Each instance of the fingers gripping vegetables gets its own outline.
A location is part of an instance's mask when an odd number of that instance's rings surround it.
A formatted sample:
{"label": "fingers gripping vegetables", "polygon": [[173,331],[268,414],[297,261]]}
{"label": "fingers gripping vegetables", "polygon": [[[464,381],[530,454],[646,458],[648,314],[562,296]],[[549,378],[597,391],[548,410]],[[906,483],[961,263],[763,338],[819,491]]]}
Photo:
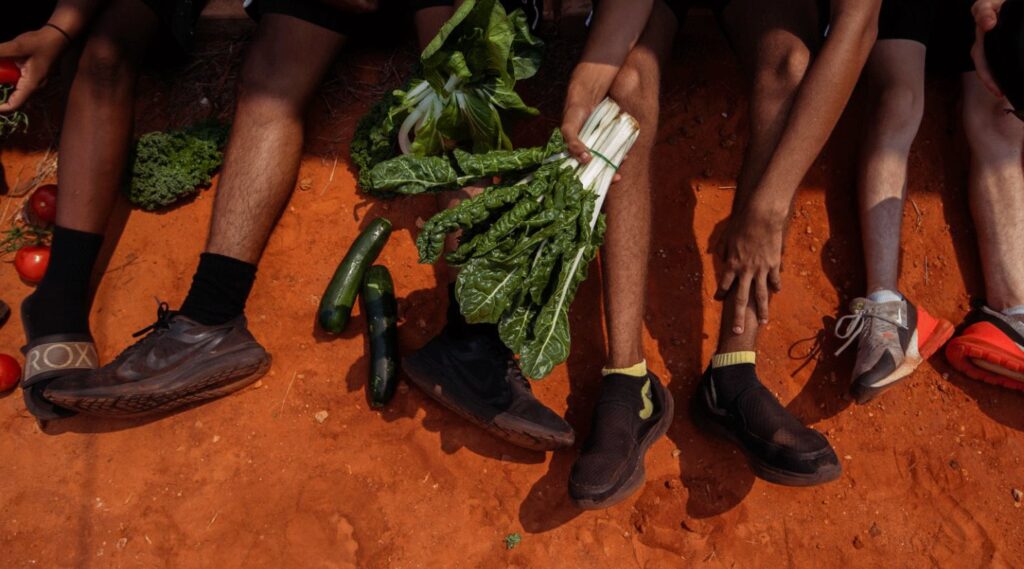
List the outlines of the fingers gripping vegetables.
{"label": "fingers gripping vegetables", "polygon": [[397,333],[397,305],[394,294],[394,288],[391,276],[386,267],[375,264],[367,271],[361,293],[368,330],[370,353],[370,364],[369,387],[371,404],[375,407],[382,407],[388,403],[394,394],[398,379],[399,361]]}
{"label": "fingers gripping vegetables", "polygon": [[526,105],[514,90],[516,81],[534,76],[539,66],[544,44],[530,33],[526,15],[519,9],[507,15],[499,0],[466,0],[421,54],[419,70],[403,89],[395,91],[384,98],[360,122],[351,146],[352,159],[362,175],[375,165],[393,156],[396,144],[404,155],[428,156],[439,155],[461,145],[471,148],[475,152],[512,148],[502,124],[502,112],[511,111],[534,115],[538,110]]}
{"label": "fingers gripping vegetables", "polygon": [[375,260],[386,243],[391,233],[391,224],[386,218],[375,218],[356,239],[339,265],[320,302],[318,313],[318,323],[325,331],[336,334],[341,332],[347,324],[358,292],[362,284],[366,271]]}
{"label": "fingers gripping vegetables", "polygon": [[557,130],[545,147],[507,152],[493,152],[476,156],[456,155],[455,167],[462,172],[448,177],[449,185],[458,185],[462,176],[488,176],[502,174],[502,178],[519,181],[502,183],[429,219],[417,239],[421,262],[435,262],[440,258],[446,234],[463,229],[460,246],[445,257],[449,263],[461,267],[456,282],[456,296],[462,313],[470,323],[497,323],[503,342],[519,355],[524,374],[539,380],[568,357],[570,344],[568,312],[580,283],[586,279],[588,268],[603,241],[605,226],[601,208],[617,169],[638,135],[637,122],[608,98],[597,107],[581,131],[581,138],[596,158],[584,166],[564,155],[564,144]]}
{"label": "fingers gripping vegetables", "polygon": [[[0,104],[7,102],[21,76],[20,68],[14,61],[7,59],[0,59]],[[19,111],[8,113],[0,113],[0,137],[20,131],[27,130],[29,122],[26,114]]]}

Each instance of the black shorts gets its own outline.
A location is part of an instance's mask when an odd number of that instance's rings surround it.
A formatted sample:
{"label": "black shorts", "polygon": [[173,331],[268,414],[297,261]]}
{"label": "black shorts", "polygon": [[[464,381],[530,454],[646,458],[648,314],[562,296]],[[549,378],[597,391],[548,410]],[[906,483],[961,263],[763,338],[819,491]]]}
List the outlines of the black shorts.
{"label": "black shorts", "polygon": [[[156,13],[161,23],[161,32],[165,40],[169,40],[173,41],[172,45],[185,54],[195,46],[196,26],[200,15],[209,0],[143,0],[144,3]],[[160,45],[168,45],[165,41]]]}
{"label": "black shorts", "polygon": [[245,0],[244,5],[247,14],[257,22],[265,14],[277,14],[290,16],[330,30],[347,37],[363,37],[394,29],[389,23],[393,23],[396,17],[404,21],[413,13],[424,8],[453,5],[454,0],[405,0],[397,2],[381,2],[381,7],[378,11],[369,13],[348,13],[329,6],[317,0]]}
{"label": "black shorts", "polygon": [[898,39],[915,41],[928,47],[928,62],[931,67],[948,72],[965,73],[975,70],[970,52],[974,39],[974,21],[970,10],[974,0],[883,0],[880,14],[878,40]]}
{"label": "black shorts", "polygon": [[[714,12],[720,23],[724,11],[731,2],[731,0],[655,0],[664,2],[672,11],[676,17],[678,23],[681,27],[684,22],[688,12],[691,7],[698,7],[709,8]],[[829,0],[817,0],[820,24],[820,32],[823,37],[827,32],[831,12]],[[594,11],[599,6],[599,0],[593,0]]]}

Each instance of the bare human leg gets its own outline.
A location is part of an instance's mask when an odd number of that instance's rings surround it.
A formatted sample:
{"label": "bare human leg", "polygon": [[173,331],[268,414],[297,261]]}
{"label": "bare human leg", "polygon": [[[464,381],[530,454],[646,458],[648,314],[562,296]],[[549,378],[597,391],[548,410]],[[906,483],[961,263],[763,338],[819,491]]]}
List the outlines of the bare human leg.
{"label": "bare human leg", "polygon": [[1006,112],[1007,103],[988,92],[974,73],[964,74],[964,123],[971,156],[969,179],[970,203],[977,233],[985,281],[988,305],[996,311],[1024,305],[1024,233],[1024,173],[1022,169],[1021,154],[1024,147],[1024,125],[1013,115]]}
{"label": "bare human leg", "polygon": [[862,235],[867,273],[867,294],[882,290],[898,291],[900,236],[907,182],[907,162],[911,146],[923,116],[924,96],[925,45],[911,40],[881,40],[874,47],[866,68],[866,75],[871,88],[872,104],[861,158],[859,182],[859,199]]}
{"label": "bare human leg", "polygon": [[651,160],[658,124],[661,68],[669,56],[678,25],[672,11],[662,2],[656,2],[652,16],[638,43],[631,51],[612,85],[610,94],[624,110],[634,116],[640,124],[640,134],[620,172],[622,179],[614,184],[606,199],[605,208],[608,227],[601,255],[605,291],[604,296],[609,347],[606,367],[622,369],[640,362],[644,359],[642,340],[651,234]]}
{"label": "bare human leg", "polygon": [[[809,0],[790,2],[788,9],[755,0],[733,0],[723,14],[726,30],[751,81],[750,114],[750,135],[738,180],[733,210],[739,207],[762,176],[780,139],[799,87],[810,62],[812,52],[819,44],[818,13],[816,2]],[[745,323],[741,333],[736,333],[732,325],[735,320],[733,296],[737,293],[735,288],[725,296],[718,345],[718,353],[753,351],[756,346],[758,323],[753,297],[746,310]]]}

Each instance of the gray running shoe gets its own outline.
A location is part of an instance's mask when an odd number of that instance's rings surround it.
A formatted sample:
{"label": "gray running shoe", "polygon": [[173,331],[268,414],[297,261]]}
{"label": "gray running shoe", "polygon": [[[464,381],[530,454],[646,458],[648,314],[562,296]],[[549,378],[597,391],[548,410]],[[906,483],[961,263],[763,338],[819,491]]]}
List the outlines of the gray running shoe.
{"label": "gray running shoe", "polygon": [[205,326],[169,310],[166,304],[161,304],[156,323],[135,335],[147,334],[144,338],[121,353],[113,362],[94,371],[55,379],[45,389],[44,396],[57,405],[87,414],[106,416],[136,416],[168,411],[227,395],[254,382],[268,370],[271,359],[247,329],[244,315],[222,325]]}
{"label": "gray running shoe", "polygon": [[835,335],[846,342],[834,354],[838,355],[859,338],[851,388],[851,393],[859,404],[867,403],[905,378],[940,348],[952,335],[953,327],[950,322],[936,318],[906,300],[886,302],[874,302],[865,298],[856,298],[850,305],[851,314],[841,317],[836,324]]}

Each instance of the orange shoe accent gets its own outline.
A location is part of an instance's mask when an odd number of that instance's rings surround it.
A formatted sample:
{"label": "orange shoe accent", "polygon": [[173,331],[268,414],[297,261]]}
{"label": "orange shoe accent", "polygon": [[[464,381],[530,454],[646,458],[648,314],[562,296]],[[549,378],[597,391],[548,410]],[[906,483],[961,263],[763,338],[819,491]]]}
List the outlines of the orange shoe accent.
{"label": "orange shoe accent", "polygon": [[[945,350],[947,359],[954,368],[973,379],[1016,390],[1024,390],[1024,353],[1015,343],[993,324],[982,321],[965,328],[964,333],[950,341]],[[978,365],[979,360],[984,367]]]}
{"label": "orange shoe accent", "polygon": [[917,317],[918,349],[922,359],[926,360],[939,350],[952,336],[955,330],[953,324],[946,320],[932,316],[922,308],[917,307]]}

